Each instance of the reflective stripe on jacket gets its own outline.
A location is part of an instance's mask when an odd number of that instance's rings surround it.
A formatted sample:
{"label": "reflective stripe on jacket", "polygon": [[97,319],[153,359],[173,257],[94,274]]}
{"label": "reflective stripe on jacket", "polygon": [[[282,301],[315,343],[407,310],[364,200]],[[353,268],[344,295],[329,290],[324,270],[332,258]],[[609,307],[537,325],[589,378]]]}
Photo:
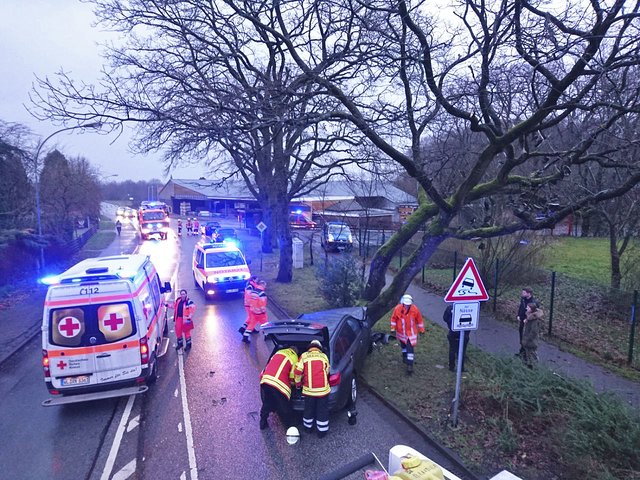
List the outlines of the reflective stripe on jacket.
{"label": "reflective stripe on jacket", "polygon": [[[192,315],[194,314],[196,309],[195,304],[191,300],[187,298],[183,307],[183,313],[182,317],[187,319],[191,319]],[[174,308],[175,316],[178,317],[178,312],[179,304],[183,301],[180,297],[175,300]]]}
{"label": "reflective stripe on jacket", "polygon": [[330,369],[328,357],[316,347],[312,347],[302,354],[295,368],[295,381],[298,388],[302,385],[302,394],[306,396],[321,397],[328,395],[331,389],[328,378]]}
{"label": "reflective stripe on jacket", "polygon": [[257,315],[262,315],[266,314],[267,296],[264,290],[253,290],[250,296],[250,309],[252,314]]}
{"label": "reflective stripe on jacket", "polygon": [[396,331],[396,338],[403,343],[410,343],[415,346],[417,343],[417,338],[418,332],[424,333],[425,330],[422,316],[418,308],[414,305],[410,305],[408,312],[405,305],[399,304],[394,309],[391,318],[391,331]]}
{"label": "reflective stripe on jacket", "polygon": [[291,395],[291,385],[294,379],[294,369],[298,361],[298,356],[292,349],[287,348],[277,351],[266,365],[260,376],[260,385],[264,384],[272,386],[285,395],[289,400]]}

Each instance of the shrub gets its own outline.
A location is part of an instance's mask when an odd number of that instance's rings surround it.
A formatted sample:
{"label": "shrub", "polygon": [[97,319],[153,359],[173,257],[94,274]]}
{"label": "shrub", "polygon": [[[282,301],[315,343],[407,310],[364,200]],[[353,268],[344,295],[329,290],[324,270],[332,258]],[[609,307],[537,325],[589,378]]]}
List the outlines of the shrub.
{"label": "shrub", "polygon": [[363,286],[362,281],[358,273],[358,266],[355,258],[347,253],[333,258],[329,258],[325,265],[318,266],[318,276],[320,280],[319,290],[323,297],[331,307],[336,308],[350,306],[354,305],[359,298]]}

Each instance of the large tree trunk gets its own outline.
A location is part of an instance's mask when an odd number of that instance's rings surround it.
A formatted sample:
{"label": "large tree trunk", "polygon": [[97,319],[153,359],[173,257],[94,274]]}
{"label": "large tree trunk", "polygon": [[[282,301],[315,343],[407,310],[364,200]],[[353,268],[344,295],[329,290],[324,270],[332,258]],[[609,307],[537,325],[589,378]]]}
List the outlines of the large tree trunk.
{"label": "large tree trunk", "polygon": [[278,202],[278,204],[275,208],[278,219],[278,236],[280,257],[278,273],[276,281],[285,283],[289,283],[293,280],[292,249],[292,237],[288,220],[288,201]]}
{"label": "large tree trunk", "polygon": [[616,230],[615,225],[610,223],[609,226],[609,240],[610,244],[609,247],[610,251],[611,267],[611,289],[619,289],[621,282],[620,257],[617,246],[617,241],[618,239]]}
{"label": "large tree trunk", "polygon": [[[442,234],[435,235],[431,233],[426,233],[422,238],[421,244],[418,248],[409,258],[407,262],[398,272],[389,286],[378,294],[374,300],[367,305],[367,318],[370,325],[372,326],[389,311],[390,311],[418,273],[437,249],[438,247],[447,237]],[[386,270],[382,275],[384,281],[386,274]]]}

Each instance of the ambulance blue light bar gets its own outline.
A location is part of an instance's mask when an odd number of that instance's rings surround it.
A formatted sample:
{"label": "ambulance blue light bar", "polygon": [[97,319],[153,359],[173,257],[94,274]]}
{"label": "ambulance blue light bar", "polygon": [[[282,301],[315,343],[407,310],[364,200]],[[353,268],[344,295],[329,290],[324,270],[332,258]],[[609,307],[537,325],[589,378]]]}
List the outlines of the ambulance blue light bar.
{"label": "ambulance blue light bar", "polygon": [[40,283],[47,285],[52,285],[60,283],[60,276],[58,275],[49,275],[51,276],[44,277],[40,279],[39,280]]}

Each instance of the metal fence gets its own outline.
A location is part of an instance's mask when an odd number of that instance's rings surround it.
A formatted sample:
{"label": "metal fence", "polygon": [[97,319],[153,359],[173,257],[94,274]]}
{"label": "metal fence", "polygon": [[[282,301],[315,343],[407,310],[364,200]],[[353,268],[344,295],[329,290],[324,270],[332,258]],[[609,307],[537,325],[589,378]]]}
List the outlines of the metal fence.
{"label": "metal fence", "polygon": [[[604,277],[602,283],[578,279],[554,271],[497,259],[487,264],[479,265],[483,280],[492,299],[482,308],[490,308],[496,318],[515,323],[522,288],[529,287],[533,289],[535,299],[540,303],[545,315],[545,333],[564,344],[596,356],[609,363],[630,365],[640,369],[640,356],[634,354],[635,346],[635,332],[637,320],[638,290],[626,291],[609,288]],[[467,257],[462,253],[439,248],[430,258],[419,274],[422,285],[429,290],[444,295],[455,278]],[[370,258],[375,252],[394,232],[390,230],[357,231],[358,254],[365,259]],[[395,256],[391,265],[391,269],[400,269],[405,263],[416,247],[409,244],[404,246]]]}

